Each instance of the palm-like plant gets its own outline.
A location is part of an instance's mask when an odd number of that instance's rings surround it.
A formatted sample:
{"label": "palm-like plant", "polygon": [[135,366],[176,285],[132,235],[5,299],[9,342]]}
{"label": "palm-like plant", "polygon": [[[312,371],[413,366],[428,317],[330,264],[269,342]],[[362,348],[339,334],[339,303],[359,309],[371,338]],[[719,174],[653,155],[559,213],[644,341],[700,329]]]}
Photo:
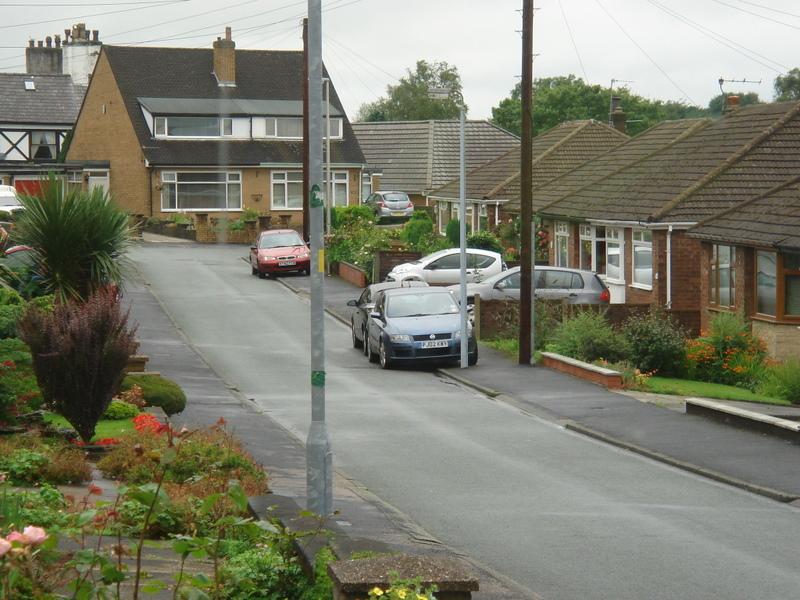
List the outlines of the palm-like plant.
{"label": "palm-like plant", "polygon": [[60,301],[85,300],[95,291],[112,283],[119,284],[122,280],[124,257],[130,238],[130,231],[127,214],[115,206],[106,192],[97,186],[88,192],[66,186],[63,181],[52,176],[41,187],[41,192],[34,196],[23,196],[19,199],[25,210],[18,215],[12,235],[15,243],[30,246],[35,254],[35,271],[44,287]]}

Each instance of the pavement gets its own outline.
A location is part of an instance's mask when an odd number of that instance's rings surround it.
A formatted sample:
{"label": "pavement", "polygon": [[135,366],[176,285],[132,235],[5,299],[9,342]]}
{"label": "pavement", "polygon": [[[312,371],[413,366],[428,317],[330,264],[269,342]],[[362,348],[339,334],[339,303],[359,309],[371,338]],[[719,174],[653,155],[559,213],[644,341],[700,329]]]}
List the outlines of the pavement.
{"label": "pavement", "polygon": [[[441,373],[494,398],[583,434],[671,465],[778,501],[796,503],[800,498],[800,445],[759,431],[752,431],[701,416],[687,414],[673,398],[658,395],[615,393],[595,384],[539,366],[531,367],[518,365],[505,355],[481,344],[479,365],[464,370],[457,368],[440,369]],[[360,289],[334,275],[325,278],[325,306],[329,314],[348,324],[352,309],[345,302],[359,297]],[[280,282],[299,295],[310,294],[310,278],[301,276],[280,277]],[[774,408],[751,405],[752,410],[767,412]]]}

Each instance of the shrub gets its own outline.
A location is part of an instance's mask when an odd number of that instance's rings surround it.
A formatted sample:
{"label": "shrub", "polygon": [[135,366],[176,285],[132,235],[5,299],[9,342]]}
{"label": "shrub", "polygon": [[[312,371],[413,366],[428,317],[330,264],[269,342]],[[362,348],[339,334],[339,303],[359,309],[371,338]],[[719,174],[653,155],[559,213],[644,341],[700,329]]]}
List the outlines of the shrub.
{"label": "shrub", "polygon": [[72,425],[87,444],[94,435],[95,426],[119,388],[128,359],[136,351],[135,328],[127,328],[128,314],[122,312],[119,304],[109,291],[93,293],[83,305],[74,302],[58,305],[49,314],[35,306],[29,306],[18,325],[20,336],[31,349],[34,371],[45,401],[49,404]]}
{"label": "shrub", "polygon": [[116,399],[113,399],[105,411],[102,416],[104,419],[115,420],[123,420],[132,418],[138,415],[140,411],[137,407],[124,401]]}
{"label": "shrub", "polygon": [[651,373],[656,372],[662,375],[679,375],[683,368],[686,337],[684,330],[678,325],[662,310],[654,308],[644,314],[631,316],[623,324],[622,331],[630,347],[630,359],[634,366],[643,372]]}
{"label": "shrub", "polygon": [[344,207],[333,207],[331,211],[331,226],[334,230],[340,227],[356,222],[363,221],[372,223],[376,222],[376,217],[374,212],[370,207],[363,205],[355,205]]}
{"label": "shrub", "polygon": [[130,239],[128,215],[116,206],[99,186],[88,192],[68,187],[54,175],[43,186],[39,196],[20,196],[20,202],[25,208],[18,217],[12,236],[15,243],[30,246],[33,250],[36,274],[44,287],[61,301],[69,299],[86,299],[96,290],[112,283],[120,283],[122,279],[122,260]]}
{"label": "shrub", "polygon": [[483,230],[473,233],[467,237],[467,246],[471,248],[477,248],[496,252],[502,254],[503,250],[502,244],[499,238],[489,231]]}
{"label": "shrub", "polygon": [[0,338],[4,339],[16,337],[17,333],[17,324],[24,311],[23,307],[19,305],[10,304],[8,305],[0,305]]}
{"label": "shrub", "polygon": [[186,395],[178,384],[167,378],[157,375],[128,375],[123,380],[119,390],[123,392],[130,392],[136,385],[141,389],[142,397],[148,406],[160,407],[169,416],[183,411],[186,404]]}
{"label": "shrub", "polygon": [[11,305],[22,306],[24,303],[24,301],[20,294],[13,290],[5,287],[0,286],[0,305],[4,306],[7,305]]}
{"label": "shrub", "polygon": [[[330,261],[335,262],[345,261],[361,268],[371,275],[375,252],[383,250],[390,248],[390,240],[396,237],[398,230],[376,227],[374,219],[367,219],[356,212],[346,212],[347,219],[340,221],[332,236],[328,245],[328,254]],[[363,207],[348,207],[341,210],[344,211],[355,208],[365,208]]]}
{"label": "shrub", "polygon": [[446,226],[445,232],[445,236],[450,244],[455,247],[460,246],[460,223],[458,219],[451,219]]}
{"label": "shrub", "polygon": [[31,356],[26,345],[21,340],[14,338],[0,339],[0,423],[13,423],[19,414],[38,409],[42,403],[41,394],[33,372]]}
{"label": "shrub", "polygon": [[629,355],[629,350],[627,342],[623,336],[615,331],[602,315],[591,310],[587,310],[577,314],[576,316],[561,323],[555,331],[553,336],[553,340],[547,349],[580,360],[590,362],[603,359],[613,363],[627,359]]}
{"label": "shrub", "polygon": [[800,404],[800,360],[792,358],[781,363],[773,364],[766,368],[763,381],[759,388],[759,392],[772,397],[782,398],[796,404]]}
{"label": "shrub", "polygon": [[76,483],[90,479],[91,471],[83,452],[62,442],[47,442],[35,435],[26,434],[0,438],[0,472],[7,473],[12,484],[17,485],[37,484],[43,482],[58,484]]}
{"label": "shrub", "polygon": [[739,386],[752,390],[756,388],[764,375],[766,354],[763,342],[749,331],[748,325],[741,316],[734,313],[720,312],[712,319],[709,334],[694,340],[689,340],[686,345],[686,371],[689,378],[716,383]]}
{"label": "shrub", "polygon": [[409,221],[405,224],[400,233],[400,238],[407,244],[413,247],[417,246],[423,238],[432,234],[434,229],[433,222],[427,213],[423,211],[415,211]]}
{"label": "shrub", "polygon": [[222,575],[225,582],[223,593],[226,600],[252,600],[288,598],[297,597],[297,592],[307,585],[307,581],[300,565],[295,558],[288,559],[270,545],[245,551],[234,556],[225,562],[222,568]]}

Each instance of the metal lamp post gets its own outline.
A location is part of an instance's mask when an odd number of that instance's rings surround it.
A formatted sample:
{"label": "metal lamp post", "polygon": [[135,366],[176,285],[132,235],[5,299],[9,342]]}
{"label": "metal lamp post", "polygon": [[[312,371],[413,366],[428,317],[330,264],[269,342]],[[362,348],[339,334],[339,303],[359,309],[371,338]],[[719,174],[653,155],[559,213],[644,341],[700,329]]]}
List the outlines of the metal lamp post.
{"label": "metal lamp post", "polygon": [[[460,276],[459,281],[460,311],[460,369],[468,368],[468,331],[466,274],[467,264],[466,241],[466,201],[465,146],[465,110],[462,104],[459,108],[459,200]],[[449,99],[451,92],[449,88],[430,88],[429,97],[436,99]]]}

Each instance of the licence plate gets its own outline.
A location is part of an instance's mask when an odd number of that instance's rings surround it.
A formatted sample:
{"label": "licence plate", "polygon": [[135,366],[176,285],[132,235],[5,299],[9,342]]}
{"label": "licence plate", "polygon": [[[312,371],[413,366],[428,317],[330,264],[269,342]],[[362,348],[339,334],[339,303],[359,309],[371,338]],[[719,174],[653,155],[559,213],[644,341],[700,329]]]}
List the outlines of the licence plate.
{"label": "licence plate", "polygon": [[282,266],[280,267],[287,266],[294,266],[296,265],[296,261],[279,261],[278,266]]}
{"label": "licence plate", "polygon": [[392,211],[392,216],[404,216],[404,212],[402,211]]}
{"label": "licence plate", "polygon": [[435,348],[444,348],[448,347],[448,340],[434,340],[432,341],[422,341],[420,346],[424,349]]}

